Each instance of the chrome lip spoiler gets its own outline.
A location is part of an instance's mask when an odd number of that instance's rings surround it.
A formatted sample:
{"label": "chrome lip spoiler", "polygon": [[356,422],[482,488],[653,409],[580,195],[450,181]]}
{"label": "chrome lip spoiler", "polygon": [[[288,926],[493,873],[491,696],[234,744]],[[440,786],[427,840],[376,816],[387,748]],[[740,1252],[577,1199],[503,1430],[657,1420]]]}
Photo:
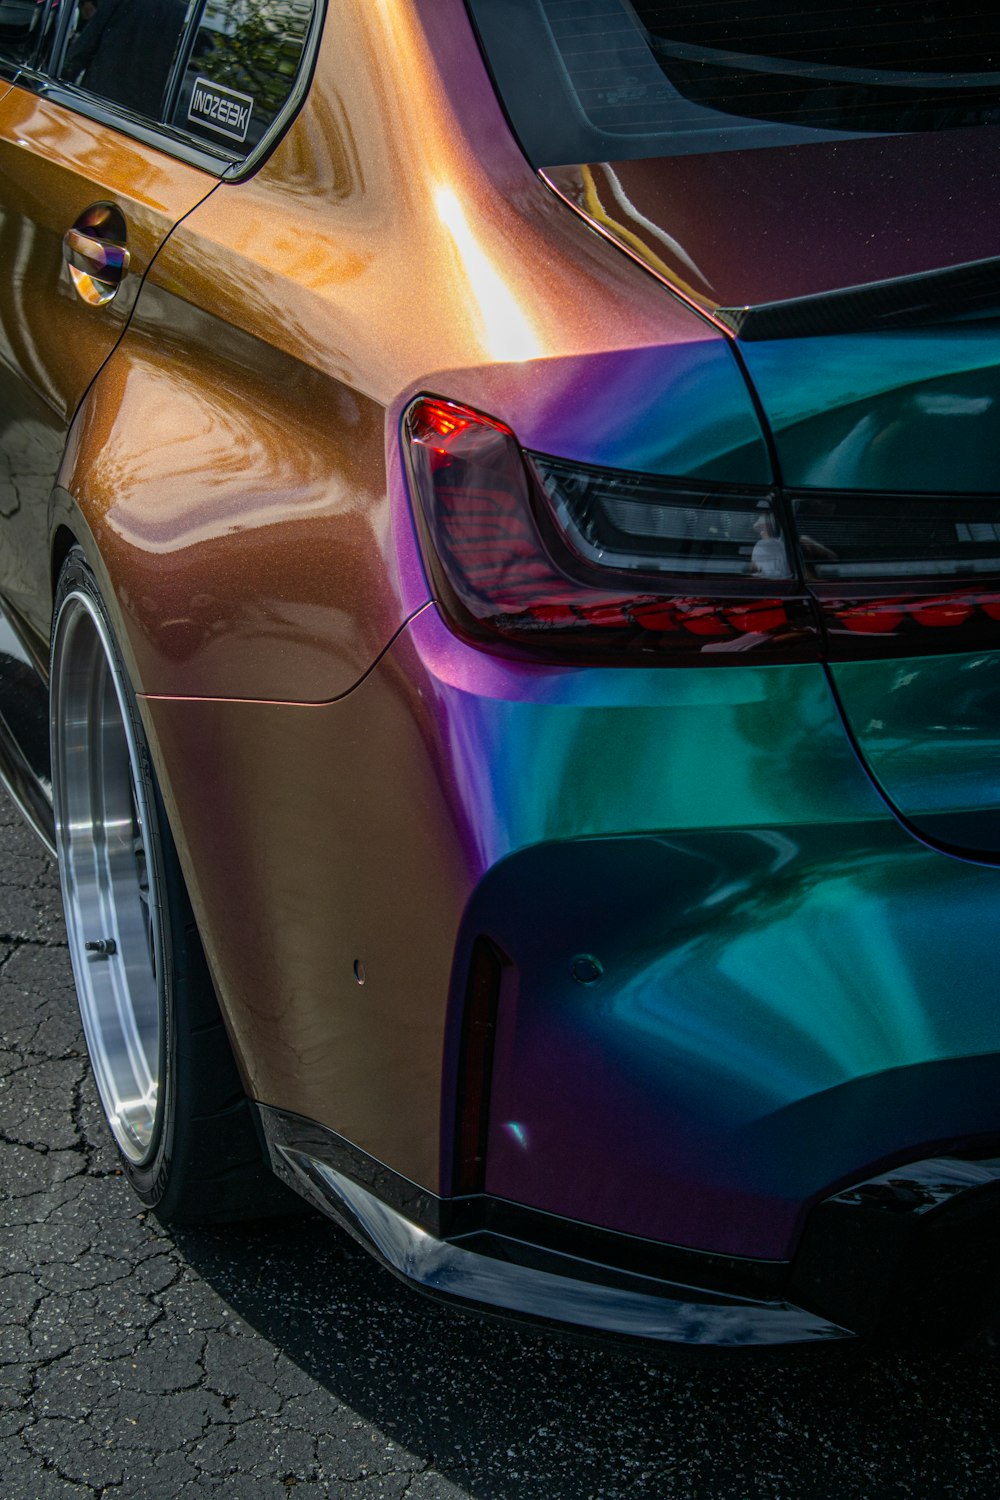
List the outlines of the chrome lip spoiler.
{"label": "chrome lip spoiler", "polygon": [[776,1348],[854,1339],[851,1331],[785,1301],[756,1301],[632,1275],[628,1286],[598,1279],[601,1267],[561,1254],[566,1272],[543,1269],[516,1259],[519,1242],[495,1235],[498,1248],[510,1250],[509,1258],[473,1250],[456,1239],[439,1239],[326,1161],[273,1140],[269,1140],[274,1170],[308,1200],[341,1225],[401,1279],[429,1295],[462,1303],[466,1308],[567,1332],[643,1344],[714,1348]]}

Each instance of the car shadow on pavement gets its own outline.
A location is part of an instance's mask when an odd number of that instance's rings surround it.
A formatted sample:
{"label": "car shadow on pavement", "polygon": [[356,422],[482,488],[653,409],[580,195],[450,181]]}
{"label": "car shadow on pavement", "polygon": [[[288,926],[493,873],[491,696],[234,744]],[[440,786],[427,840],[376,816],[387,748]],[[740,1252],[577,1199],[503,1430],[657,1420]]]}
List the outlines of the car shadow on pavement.
{"label": "car shadow on pavement", "polygon": [[646,1363],[633,1357],[474,1317],[434,1303],[402,1285],[343,1234],[317,1216],[221,1230],[176,1232],[180,1253],[232,1309],[234,1335],[244,1323],[261,1337],[226,1341],[242,1389],[251,1373],[243,1360],[290,1360],[308,1379],[303,1389],[323,1388],[337,1399],[315,1407],[318,1424],[356,1413],[446,1478],[445,1487],[413,1489],[421,1498],[472,1495],[478,1500],[606,1500],[619,1496],[810,1496],[978,1495],[997,1492],[1000,1368],[984,1346],[950,1358],[847,1355],[828,1349],[797,1355],[716,1355],[707,1361]]}

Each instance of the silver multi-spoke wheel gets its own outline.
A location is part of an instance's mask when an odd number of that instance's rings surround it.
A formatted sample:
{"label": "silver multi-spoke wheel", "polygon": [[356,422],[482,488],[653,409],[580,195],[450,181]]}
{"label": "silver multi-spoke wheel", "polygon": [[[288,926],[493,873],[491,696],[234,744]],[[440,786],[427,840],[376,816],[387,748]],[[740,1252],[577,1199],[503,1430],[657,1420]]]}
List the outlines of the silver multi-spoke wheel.
{"label": "silver multi-spoke wheel", "polygon": [[160,1123],[164,1054],[163,961],[157,887],[148,841],[153,819],[125,685],[103,617],[88,593],[76,588],[62,597],[55,625],[52,657],[53,773],[57,848],[70,951],[88,1048],[101,1101],[119,1147],[130,1163],[142,1164],[153,1155]]}

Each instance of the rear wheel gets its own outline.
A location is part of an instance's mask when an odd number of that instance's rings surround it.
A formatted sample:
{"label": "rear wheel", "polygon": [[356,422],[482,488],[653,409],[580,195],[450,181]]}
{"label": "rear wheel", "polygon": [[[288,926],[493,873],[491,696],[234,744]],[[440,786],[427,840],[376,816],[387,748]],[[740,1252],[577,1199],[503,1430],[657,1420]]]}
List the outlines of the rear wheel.
{"label": "rear wheel", "polygon": [[57,850],[69,945],[85,1036],[100,1100],[131,1184],[143,1201],[165,1221],[217,1221],[281,1211],[293,1199],[267,1168],[253,1106],[244,1093],[211,983],[130,683],[93,573],[78,548],[66,559],[57,588],[51,659],[52,768]]}

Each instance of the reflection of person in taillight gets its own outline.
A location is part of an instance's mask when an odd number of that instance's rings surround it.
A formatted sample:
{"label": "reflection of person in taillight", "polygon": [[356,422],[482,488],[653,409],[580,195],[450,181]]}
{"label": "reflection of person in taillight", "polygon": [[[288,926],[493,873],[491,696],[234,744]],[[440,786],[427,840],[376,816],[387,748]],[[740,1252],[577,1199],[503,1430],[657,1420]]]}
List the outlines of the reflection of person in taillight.
{"label": "reflection of person in taillight", "polygon": [[787,576],[787,559],[784,545],[780,537],[770,506],[762,503],[752,528],[758,537],[751,551],[750,570],[756,577],[783,578]]}

